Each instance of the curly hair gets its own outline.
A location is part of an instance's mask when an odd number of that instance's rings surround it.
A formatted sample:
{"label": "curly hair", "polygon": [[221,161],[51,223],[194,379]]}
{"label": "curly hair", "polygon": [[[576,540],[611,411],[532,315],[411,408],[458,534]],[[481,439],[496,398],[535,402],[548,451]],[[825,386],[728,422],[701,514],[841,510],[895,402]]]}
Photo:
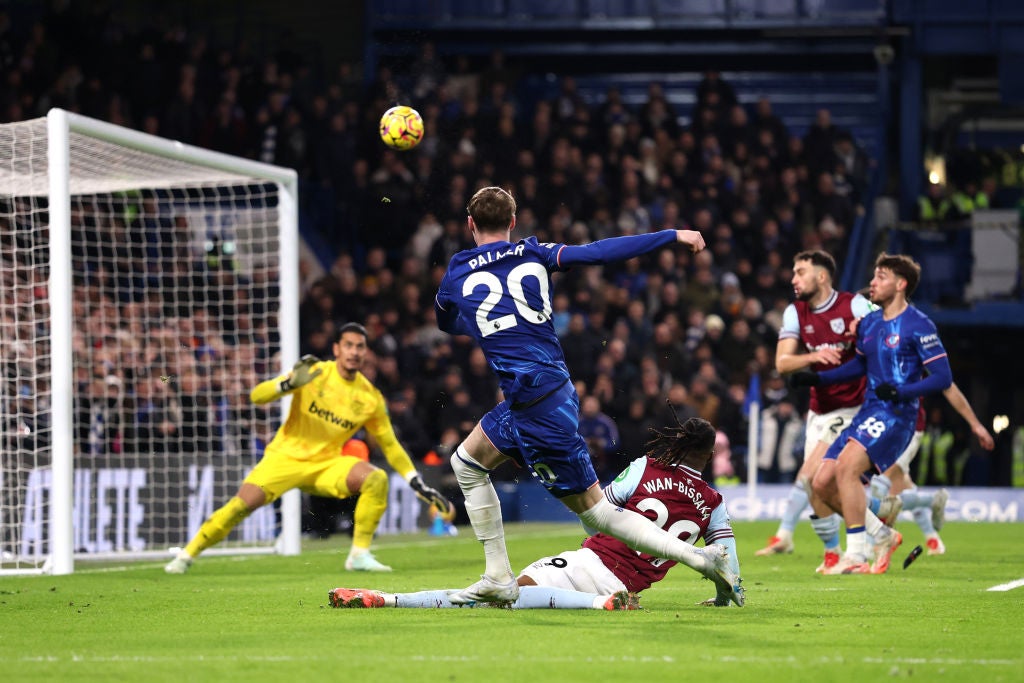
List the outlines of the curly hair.
{"label": "curly hair", "polygon": [[883,252],[878,255],[875,264],[875,268],[882,268],[890,270],[894,275],[906,280],[905,297],[909,298],[917,286],[920,280],[921,266],[910,256],[898,254],[888,254]]}
{"label": "curly hair", "polygon": [[684,465],[699,471],[703,469],[713,454],[716,434],[716,430],[710,422],[702,418],[693,417],[681,422],[674,406],[668,402],[676,422],[676,426],[661,430],[651,427],[651,431],[655,436],[646,444],[647,450],[646,455],[659,463],[667,465]]}

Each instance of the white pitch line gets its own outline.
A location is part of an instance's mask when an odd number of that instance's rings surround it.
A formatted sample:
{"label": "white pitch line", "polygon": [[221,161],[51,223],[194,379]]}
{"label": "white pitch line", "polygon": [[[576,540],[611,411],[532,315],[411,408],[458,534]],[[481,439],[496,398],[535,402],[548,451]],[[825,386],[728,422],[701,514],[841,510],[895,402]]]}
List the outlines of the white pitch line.
{"label": "white pitch line", "polygon": [[[84,663],[143,663],[156,664],[190,662],[199,664],[208,663],[279,663],[325,662],[336,661],[338,657],[319,655],[300,656],[284,654],[238,655],[214,653],[185,656],[119,655],[87,655],[73,653],[64,655],[49,654],[36,656],[0,657],[0,663],[42,664],[61,663],[71,664]],[[811,667],[827,664],[868,664],[991,667],[1020,667],[1023,660],[1006,658],[931,658],[899,657],[894,658],[864,657],[860,658],[826,657],[804,659],[793,656],[776,657],[730,656],[701,656],[698,661],[726,664],[789,665],[798,664]],[[408,654],[401,657],[390,657],[396,661],[427,663],[465,663],[472,662],[505,664],[530,663],[565,664],[626,662],[640,664],[676,664],[676,658],[665,655],[635,656],[628,655],[540,656],[533,655],[491,656],[469,655]]]}
{"label": "white pitch line", "polygon": [[1024,578],[1020,579],[988,588],[987,591],[992,592],[1004,592],[1012,590],[1016,588],[1024,586]]}

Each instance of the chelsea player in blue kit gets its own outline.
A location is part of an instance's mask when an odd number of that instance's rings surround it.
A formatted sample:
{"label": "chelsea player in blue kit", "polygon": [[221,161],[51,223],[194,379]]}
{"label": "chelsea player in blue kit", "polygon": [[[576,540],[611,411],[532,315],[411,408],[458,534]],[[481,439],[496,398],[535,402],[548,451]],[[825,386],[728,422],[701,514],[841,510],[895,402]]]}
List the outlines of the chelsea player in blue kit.
{"label": "chelsea player in blue kit", "polygon": [[726,548],[714,543],[698,549],[639,513],[611,505],[604,497],[583,438],[578,434],[579,398],[572,384],[552,322],[552,273],[576,265],[597,264],[625,260],[680,242],[695,252],[705,248],[700,232],[688,230],[666,230],[654,233],[612,238],[582,245],[539,243],[534,236],[512,243],[509,234],[515,226],[515,199],[501,187],[485,187],[475,193],[468,204],[468,226],[477,246],[453,255],[434,301],[439,326],[444,332],[473,336],[498,377],[504,400],[487,413],[452,455],[451,464],[466,500],[466,510],[476,535],[484,547],[486,566],[480,581],[449,596],[452,603],[513,602],[518,596],[518,587],[507,556],[499,501],[488,473],[510,459],[528,470],[547,490],[580,517],[585,526],[618,538],[634,549],[685,564],[715,582],[720,594],[728,595],[739,605],[744,604],[740,579],[730,567]]}
{"label": "chelsea player in blue kit", "polygon": [[841,382],[866,374],[867,384],[864,402],[850,426],[843,431],[829,449],[813,481],[814,490],[830,507],[843,515],[847,533],[847,550],[840,562],[825,573],[885,573],[891,556],[902,540],[898,532],[888,532],[875,547],[875,563],[867,565],[868,544],[865,527],[866,503],[861,477],[868,468],[883,472],[891,467],[905,450],[914,433],[920,396],[944,390],[953,383],[947,355],[932,321],[907,301],[920,279],[920,267],[911,257],[881,253],[876,261],[874,275],[870,284],[869,299],[880,307],[863,318],[857,328],[856,357],[838,368],[818,373],[800,373],[796,383],[811,385]]}

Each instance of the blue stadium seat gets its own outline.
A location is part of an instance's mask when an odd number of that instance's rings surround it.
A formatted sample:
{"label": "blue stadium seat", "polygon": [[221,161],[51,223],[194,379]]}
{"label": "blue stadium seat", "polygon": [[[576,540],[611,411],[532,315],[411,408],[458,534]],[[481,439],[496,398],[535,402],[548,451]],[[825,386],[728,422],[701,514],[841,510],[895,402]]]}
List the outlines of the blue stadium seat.
{"label": "blue stadium seat", "polygon": [[586,0],[586,12],[589,17],[623,18],[646,17],[651,16],[654,10],[652,3],[657,0]]}
{"label": "blue stadium seat", "polygon": [[379,0],[373,4],[372,15],[394,19],[401,19],[420,18],[432,20],[436,19],[432,6],[415,0]]}
{"label": "blue stadium seat", "polygon": [[[741,104],[751,108],[762,95],[772,102],[774,111],[785,123],[792,135],[803,136],[814,121],[817,108],[829,108],[835,125],[850,131],[859,145],[873,156],[878,156],[878,109],[877,86],[874,73],[845,73],[836,74],[753,72],[727,73],[722,76],[735,88]],[[661,83],[669,103],[673,106],[681,125],[688,125],[695,103],[695,90],[703,75],[695,72],[678,72],[670,74],[599,74],[576,77],[579,93],[586,103],[593,104],[603,102],[608,88],[613,85],[618,88],[626,105],[634,109],[646,102],[648,84],[654,80]],[[531,83],[529,89],[540,88],[539,97],[552,98],[556,92],[542,92],[552,84]]]}
{"label": "blue stadium seat", "polygon": [[501,0],[446,0],[443,4],[445,15],[463,20],[468,19],[484,19],[493,20],[505,18],[505,2]]}
{"label": "blue stadium seat", "polygon": [[989,16],[989,2],[965,2],[961,0],[928,0],[924,3],[916,4],[920,13],[929,20],[948,18],[949,19],[962,19],[966,18],[981,19]]}
{"label": "blue stadium seat", "polygon": [[999,18],[1003,20],[1017,20],[1024,19],[1024,4],[1017,0],[992,0],[991,5],[991,16]]}
{"label": "blue stadium seat", "polygon": [[898,232],[892,236],[890,247],[891,252],[910,255],[922,266],[921,280],[912,298],[927,302],[963,302],[967,284],[971,281],[973,265],[970,229],[962,229],[953,231],[936,231]]}
{"label": "blue stadium seat", "polygon": [[809,15],[830,16],[859,16],[883,19],[885,15],[884,0],[805,0],[805,7]]}
{"label": "blue stadium seat", "polygon": [[701,16],[724,17],[726,12],[725,0],[655,0],[655,11],[659,17],[684,17],[689,16],[696,17]]}
{"label": "blue stadium seat", "polygon": [[740,17],[798,17],[800,13],[796,0],[734,0],[732,4],[734,10]]}
{"label": "blue stadium seat", "polygon": [[536,17],[570,19],[581,19],[581,0],[508,0],[508,13],[510,17]]}
{"label": "blue stadium seat", "polygon": [[808,9],[810,16],[821,24],[833,26],[858,24],[863,25],[881,25],[887,23],[886,6],[879,0],[818,0],[822,5],[813,10]]}

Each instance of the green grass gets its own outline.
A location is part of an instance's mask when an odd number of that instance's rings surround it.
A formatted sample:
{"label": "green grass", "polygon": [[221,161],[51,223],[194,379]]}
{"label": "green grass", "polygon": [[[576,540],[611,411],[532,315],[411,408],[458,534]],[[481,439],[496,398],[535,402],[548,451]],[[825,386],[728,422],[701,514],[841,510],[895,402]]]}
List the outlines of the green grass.
{"label": "green grass", "polygon": [[[902,524],[906,538],[886,576],[815,576],[820,545],[806,524],[799,526],[795,554],[761,559],[752,554],[774,530],[774,523],[736,523],[748,607],[713,610],[693,604],[714,594],[713,586],[685,567],[672,569],[665,581],[644,593],[641,612],[465,610],[333,610],[326,606],[327,589],[339,585],[400,591],[469,585],[482,570],[482,551],[467,528],[455,539],[422,535],[381,538],[376,555],[397,570],[391,575],[350,574],[341,569],[348,538],[307,543],[301,557],[203,557],[187,576],[167,576],[156,562],[113,566],[78,562],[78,573],[67,577],[13,577],[0,579],[0,678],[12,681],[92,680],[97,681],[399,681],[635,681],[644,677],[728,681],[861,681],[903,678],[957,681],[1024,681],[1024,589],[989,593],[989,587],[1024,577],[1024,525],[950,523],[943,532],[948,551],[944,557],[921,556],[906,572],[901,560],[921,538],[915,526]],[[567,525],[511,524],[507,529],[513,564],[518,569],[536,558],[579,544],[580,530]]]}

